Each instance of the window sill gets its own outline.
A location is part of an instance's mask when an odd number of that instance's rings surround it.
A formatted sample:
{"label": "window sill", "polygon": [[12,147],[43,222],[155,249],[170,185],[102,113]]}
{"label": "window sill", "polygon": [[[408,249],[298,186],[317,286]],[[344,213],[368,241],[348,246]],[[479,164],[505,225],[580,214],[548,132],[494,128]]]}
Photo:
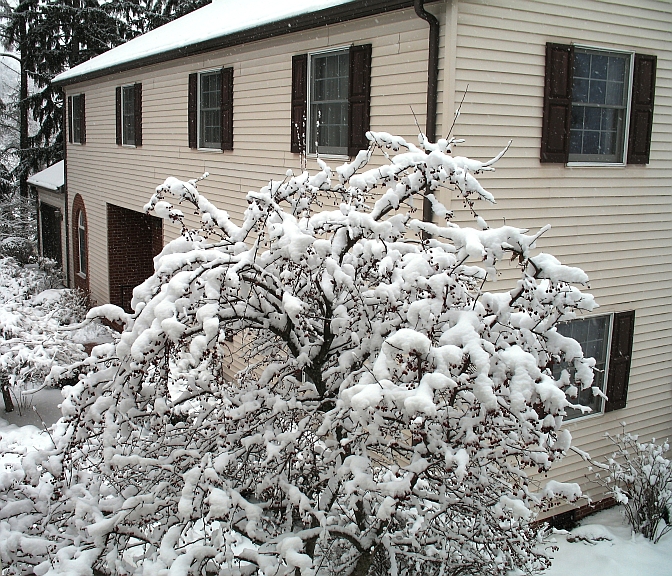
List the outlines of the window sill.
{"label": "window sill", "polygon": [[305,156],[309,159],[316,160],[314,159],[321,158],[319,159],[346,161],[346,162],[350,160],[350,156],[346,155],[336,154],[318,154],[312,153]]}
{"label": "window sill", "polygon": [[195,149],[199,152],[206,152],[223,153],[223,149],[222,151],[221,148],[203,148],[199,147]]}
{"label": "window sill", "polygon": [[137,146],[134,144],[122,144],[121,147],[124,148],[128,148],[135,149]]}
{"label": "window sill", "polygon": [[594,167],[621,168],[626,166],[626,163],[621,162],[621,163],[595,162],[588,162],[572,161],[565,164],[568,167]]}
{"label": "window sill", "polygon": [[563,427],[565,426],[582,423],[599,417],[603,417],[605,415],[604,406],[600,412],[594,412],[590,413],[567,420],[563,418]]}
{"label": "window sill", "polygon": [[87,278],[86,274],[85,274],[81,272],[76,272],[76,275],[80,278],[84,280]]}

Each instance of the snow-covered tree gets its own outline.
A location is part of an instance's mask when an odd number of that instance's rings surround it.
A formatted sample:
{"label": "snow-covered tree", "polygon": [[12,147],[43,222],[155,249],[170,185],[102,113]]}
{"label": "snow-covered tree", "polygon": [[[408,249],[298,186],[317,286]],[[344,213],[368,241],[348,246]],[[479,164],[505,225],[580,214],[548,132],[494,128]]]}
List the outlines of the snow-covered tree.
{"label": "snow-covered tree", "polygon": [[[288,175],[247,196],[248,206],[240,225],[197,192],[197,181],[165,180],[145,209],[182,225],[182,233],[156,257],[154,274],[134,291],[132,315],[108,304],[91,312],[126,324],[118,344],[97,347],[87,365],[88,375],[67,391],[62,420],[54,430],[55,449],[27,457],[23,467],[3,475],[0,553],[12,572],[34,570],[36,574],[162,574],[371,575],[530,573],[548,566],[550,549],[534,516],[557,498],[578,498],[578,485],[536,484],[534,474],[547,471],[569,449],[571,437],[561,424],[577,385],[591,386],[593,361],[584,358],[578,343],[557,333],[554,325],[596,305],[572,284],[586,284],[586,274],[532,249],[546,227],[533,234],[511,226],[492,228],[476,215],[477,228],[459,227],[437,198],[438,190],[454,190],[472,207],[476,200],[495,201],[473,175],[490,170],[501,155],[486,163],[452,155],[453,141],[428,142],[421,134],[419,147],[385,133],[371,133],[371,148],[334,171],[319,159],[319,172]],[[486,291],[504,257],[516,261],[521,277],[510,290]],[[416,215],[426,196],[441,223],[422,222]],[[198,227],[189,227],[177,201],[201,216]],[[552,365],[563,361],[574,374],[554,379]]]}

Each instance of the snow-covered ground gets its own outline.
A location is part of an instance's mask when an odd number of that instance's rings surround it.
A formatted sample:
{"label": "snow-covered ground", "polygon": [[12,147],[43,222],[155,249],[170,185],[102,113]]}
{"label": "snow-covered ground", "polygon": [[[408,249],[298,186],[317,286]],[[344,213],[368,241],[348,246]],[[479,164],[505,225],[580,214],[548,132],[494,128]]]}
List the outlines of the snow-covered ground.
{"label": "snow-covered ground", "polygon": [[[672,576],[672,533],[668,533],[655,545],[640,535],[632,535],[630,528],[624,523],[618,507],[586,518],[579,527],[568,533],[558,532],[555,537],[559,548],[551,568],[543,576]],[[0,407],[0,474],[8,466],[19,460],[26,451],[38,449],[48,449],[51,445],[51,439],[45,431],[31,424],[22,425],[21,419],[14,414],[8,415]],[[39,412],[46,411],[46,404],[55,400],[60,391],[48,390],[46,395],[35,399]],[[32,424],[34,416],[32,412],[26,416]],[[48,412],[49,416],[54,417],[54,412]],[[7,422],[10,415],[13,423]]]}
{"label": "snow-covered ground", "polygon": [[558,549],[551,569],[545,572],[545,576],[672,576],[672,533],[668,533],[655,545],[641,535],[635,535],[624,522],[618,507],[595,514],[584,519],[579,527],[566,534],[556,534]]}

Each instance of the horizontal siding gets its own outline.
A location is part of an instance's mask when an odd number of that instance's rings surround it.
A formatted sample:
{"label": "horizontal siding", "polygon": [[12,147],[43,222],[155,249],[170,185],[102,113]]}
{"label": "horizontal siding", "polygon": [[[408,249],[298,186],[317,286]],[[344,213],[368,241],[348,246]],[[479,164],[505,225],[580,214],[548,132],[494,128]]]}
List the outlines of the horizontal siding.
{"label": "horizontal siding", "polygon": [[[199,185],[199,189],[215,203],[226,208],[235,220],[240,221],[247,206],[246,192],[266,185],[269,179],[282,177],[288,168],[299,169],[299,156],[290,153],[289,115],[291,100],[291,61],[294,54],[357,43],[373,43],[371,123],[373,129],[385,129],[414,139],[417,133],[413,112],[424,126],[426,79],[427,26],[411,9],[380,17],[256,43],[154,66],[73,87],[68,90],[86,93],[87,143],[83,146],[68,146],[68,184],[71,197],[78,193],[85,199],[90,231],[105,230],[106,202],[140,211],[154,189],[169,175],[188,180],[209,171],[210,177]],[[190,150],[187,141],[188,76],[191,72],[228,66],[234,68],[234,150],[226,153]],[[115,142],[115,87],[132,82],[143,82],[143,146],[139,149],[116,147]],[[89,245],[91,268],[90,280],[93,300],[103,302],[108,300],[107,271],[107,245],[105,235],[91,233]],[[336,160],[331,163],[336,166],[343,162]]]}
{"label": "horizontal siding", "polygon": [[[553,228],[538,241],[539,249],[556,255],[566,264],[583,267],[591,279],[590,289],[604,312],[634,309],[636,313],[635,338],[627,408],[569,423],[575,445],[599,459],[613,450],[604,437],[604,432],[618,433],[622,421],[645,439],[672,436],[672,161],[669,154],[672,138],[672,9],[667,2],[570,0],[566,2],[519,0],[459,1],[456,47],[455,96],[457,101],[468,84],[469,88],[455,134],[467,140],[458,153],[478,158],[490,158],[511,138],[513,144],[493,174],[483,175],[481,183],[497,197],[498,205],[483,207],[480,214],[494,225],[506,218],[507,224],[534,230],[549,222]],[[658,55],[654,125],[649,165],[612,168],[569,167],[539,164],[545,58],[545,42],[572,42]],[[570,456],[548,478],[581,483],[594,499],[601,497],[601,490],[586,480],[587,466],[578,456]],[[454,201],[455,219],[470,225],[472,216]],[[504,288],[515,278],[515,267],[503,272]]]}
{"label": "horizontal siding", "polygon": [[[494,172],[481,175],[482,184],[497,197],[497,205],[478,206],[479,213],[493,225],[506,224],[536,230],[548,223],[553,227],[538,242],[539,249],[554,254],[567,264],[583,268],[591,278],[590,289],[601,306],[599,312],[636,310],[635,343],[627,408],[570,423],[576,445],[598,457],[610,452],[603,432],[617,432],[623,419],[644,438],[672,436],[672,162],[669,153],[672,142],[672,13],[669,3],[652,0],[568,0],[560,4],[550,0],[456,0],[428,5],[443,23],[440,50],[438,133],[445,135],[453,121],[452,114],[464,95],[464,103],[452,133],[467,140],[455,149],[455,153],[481,159],[494,157],[512,138],[513,144]],[[427,68],[427,25],[408,10],[183,59],[68,88],[87,95],[87,145],[68,147],[68,184],[71,197],[80,192],[85,199],[90,231],[105,229],[105,201],[140,211],[156,186],[170,175],[187,180],[209,171],[210,175],[198,188],[239,221],[246,206],[245,194],[299,166],[299,156],[290,153],[289,121],[292,54],[367,42],[373,43],[371,121],[373,130],[385,130],[416,141],[417,123],[424,128]],[[546,41],[567,43],[572,42],[658,55],[658,65],[651,161],[647,166],[589,168],[539,164]],[[189,73],[224,66],[234,67],[234,150],[230,152],[196,152],[187,147],[187,85]],[[143,82],[143,148],[136,149],[115,146],[114,87],[136,81]],[[90,242],[91,277],[93,297],[101,302],[108,298],[106,238],[93,233]],[[552,478],[584,482],[585,466],[578,457],[569,457]],[[440,194],[459,224],[473,225],[473,216],[444,190]],[[496,291],[508,290],[518,274],[517,267],[503,263],[500,281],[486,287]],[[178,232],[174,225],[166,225],[166,240]],[[327,160],[334,168],[343,161]]]}

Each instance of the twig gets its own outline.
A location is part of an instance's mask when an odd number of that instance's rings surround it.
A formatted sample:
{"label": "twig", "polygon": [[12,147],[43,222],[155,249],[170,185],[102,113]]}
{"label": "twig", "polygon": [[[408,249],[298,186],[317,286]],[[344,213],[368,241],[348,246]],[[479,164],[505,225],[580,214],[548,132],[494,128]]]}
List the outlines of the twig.
{"label": "twig", "polygon": [[33,409],[37,415],[39,419],[45,430],[49,436],[54,446],[54,448],[58,448],[49,429],[46,424],[44,420],[41,416],[36,406],[32,406]]}
{"label": "twig", "polygon": [[454,115],[454,119],[450,129],[445,139],[449,139],[458,118],[460,114],[462,106],[466,97],[468,91],[469,85],[468,83],[467,85],[462,98],[457,110]]}

